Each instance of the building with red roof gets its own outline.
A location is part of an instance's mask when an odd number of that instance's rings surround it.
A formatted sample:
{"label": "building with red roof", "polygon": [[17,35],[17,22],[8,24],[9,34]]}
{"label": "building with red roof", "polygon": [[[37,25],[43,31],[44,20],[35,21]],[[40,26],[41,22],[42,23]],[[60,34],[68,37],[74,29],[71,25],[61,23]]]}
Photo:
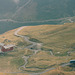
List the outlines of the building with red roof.
{"label": "building with red roof", "polygon": [[6,45],[2,43],[0,43],[0,54],[1,52],[5,52],[12,51],[14,49],[15,45],[9,44],[10,45]]}

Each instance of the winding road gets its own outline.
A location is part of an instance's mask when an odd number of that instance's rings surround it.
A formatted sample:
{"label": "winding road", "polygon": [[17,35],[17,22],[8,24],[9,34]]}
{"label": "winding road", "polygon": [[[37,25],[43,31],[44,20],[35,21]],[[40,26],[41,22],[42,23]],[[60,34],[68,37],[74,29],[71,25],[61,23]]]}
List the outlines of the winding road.
{"label": "winding road", "polygon": [[[38,43],[34,42],[30,41],[28,37],[26,36],[19,35],[18,32],[20,31],[25,27],[26,27],[28,26],[25,26],[21,27],[16,31],[15,31],[14,35],[18,37],[24,38],[25,41],[30,43],[33,44],[26,47],[27,48],[31,50],[31,48],[32,47],[36,45]],[[24,59],[25,63],[24,65],[19,67],[19,70],[21,70],[21,67],[26,68],[27,62],[28,64],[28,60],[32,55],[36,54],[38,51],[42,50],[40,49],[38,50],[33,50],[31,51],[35,51],[33,52],[35,53],[29,56],[23,56],[22,58]],[[42,72],[38,73],[27,73],[31,75],[36,75],[44,73],[51,70],[52,70],[56,68],[52,68],[48,69]],[[42,47],[42,43],[39,43],[41,45]],[[52,51],[51,54],[53,55]]]}
{"label": "winding road", "polygon": [[64,20],[68,20],[72,23],[73,23],[72,19],[71,21],[72,17],[67,17],[65,18],[53,19],[46,20],[36,21],[25,21],[23,22],[11,19],[0,19],[0,22],[7,22],[20,23],[42,23],[52,21],[59,21]]}
{"label": "winding road", "polygon": [[[35,52],[34,53],[34,54],[27,56],[23,56],[22,59],[24,59],[25,63],[25,64],[19,67],[19,71],[20,69],[22,72],[21,67],[26,68],[27,62],[28,64],[28,59],[33,55],[34,55],[39,51],[41,51],[41,49],[37,50],[32,50],[31,48],[35,46],[37,43],[35,42],[30,41],[29,38],[30,37],[19,35],[18,32],[20,31],[24,28],[28,26],[22,26],[24,27],[20,27],[17,31],[15,31],[14,35],[18,37],[24,38],[25,41],[30,43],[32,44],[24,48],[27,48]],[[42,72],[36,73],[29,73],[27,74],[34,75],[38,75],[42,74],[51,70],[55,69],[57,68],[50,68]],[[70,64],[71,63],[65,63],[60,66],[64,67]],[[50,50],[51,55],[53,55],[53,54]],[[38,43],[41,45],[42,47],[42,43]]]}
{"label": "winding road", "polygon": [[[19,35],[18,32],[20,31],[25,27],[26,27],[28,26],[24,26],[22,27],[21,27],[16,31],[15,31],[14,35],[18,37],[24,38],[25,41],[30,43],[32,44],[24,48],[27,48],[35,52],[34,53],[34,54],[27,56],[23,56],[22,58],[24,59],[25,63],[25,64],[19,67],[19,70],[21,70],[21,67],[26,68],[27,63],[28,65],[28,60],[31,56],[36,54],[37,52],[41,50],[41,49],[36,50],[32,49],[34,50],[30,49],[37,45],[38,44],[35,42],[30,41],[28,37],[26,36]],[[38,43],[41,47],[42,45],[42,43]],[[29,74],[29,73],[28,72],[28,74]],[[32,73],[32,75],[33,75],[33,74]]]}
{"label": "winding road", "polygon": [[[19,67],[19,70],[22,71],[24,71],[20,68],[24,67],[22,68],[26,69],[26,65],[28,64],[28,60],[31,56],[35,55],[38,51],[41,51],[41,49],[36,50],[34,49],[30,49],[36,45],[38,44],[35,42],[30,41],[29,38],[29,37],[21,35],[20,35],[17,33],[23,29],[24,28],[28,26],[23,26],[21,27],[17,30],[15,31],[14,35],[18,37],[24,38],[25,41],[30,43],[32,44],[24,48],[27,48],[35,52],[31,55],[27,56],[22,56],[22,60],[23,58],[25,62],[25,64]],[[35,73],[31,73],[19,72],[2,72],[4,73],[8,73],[15,74],[20,73],[32,75],[38,75],[48,72],[48,71],[56,69],[57,68],[53,67],[51,68],[44,70],[46,71]],[[60,66],[64,67],[68,65],[70,65],[70,63],[64,63],[61,65]],[[42,48],[42,43],[39,43],[41,46]],[[51,55],[53,55],[53,54],[50,50]],[[37,67],[37,69],[38,69],[38,68]]]}

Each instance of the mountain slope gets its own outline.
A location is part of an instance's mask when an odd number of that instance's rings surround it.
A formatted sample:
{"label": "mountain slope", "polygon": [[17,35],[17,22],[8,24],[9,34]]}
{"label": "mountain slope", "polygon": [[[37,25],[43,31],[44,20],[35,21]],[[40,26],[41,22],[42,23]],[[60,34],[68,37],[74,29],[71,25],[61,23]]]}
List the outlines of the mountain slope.
{"label": "mountain slope", "polygon": [[[0,17],[1,19],[8,18],[12,18],[13,20],[22,21],[20,22],[31,21],[46,21],[44,20],[48,21],[52,21],[50,20],[54,21],[52,20],[57,21],[58,23],[70,22],[71,22],[71,21],[67,19],[67,22],[65,19],[67,17],[71,17],[75,16],[75,3],[74,5],[75,1],[75,0],[42,0],[44,1],[40,0],[16,0],[18,1],[12,0],[6,0],[8,1],[4,0],[0,0],[0,9],[1,13],[0,11]],[[65,18],[63,19],[66,21],[62,21],[64,20],[62,19],[60,20],[60,18]],[[53,20],[55,19],[59,19],[60,21],[58,22],[59,21],[57,20]]]}
{"label": "mountain slope", "polygon": [[[31,41],[36,42],[36,45],[34,46],[30,49],[26,49],[30,44],[29,42],[25,41],[25,39],[15,36],[14,33],[17,29],[16,30],[12,30],[5,33],[1,35],[0,36],[0,40],[1,38],[0,42],[7,44],[15,44],[17,47],[13,50],[15,51],[5,53],[0,55],[0,60],[4,62],[0,62],[0,71],[5,72],[20,72],[20,71],[23,72],[27,73],[32,72],[37,72],[35,73],[40,72],[38,73],[42,74],[41,71],[45,72],[44,73],[49,71],[49,70],[53,68],[54,69],[55,69],[55,73],[63,75],[61,74],[63,73],[67,75],[73,73],[74,70],[75,69],[68,66],[67,65],[68,69],[67,69],[65,64],[69,62],[70,60],[75,59],[75,23],[67,23],[63,25],[44,25],[34,26],[30,26],[26,27],[19,32],[18,34],[23,35],[29,37],[28,39]],[[22,69],[21,67],[20,70],[19,69],[25,62],[22,57],[24,56],[29,56],[28,60],[27,58],[28,63],[25,65],[26,69],[25,67],[24,69],[24,65]],[[37,49],[35,50],[37,51],[40,47],[39,43],[42,43],[41,49],[37,52],[34,54],[33,50]],[[58,68],[60,66],[64,67],[62,68],[61,69],[60,67],[59,72],[57,72],[55,68]],[[50,71],[51,74],[54,74],[53,70],[52,72]],[[47,71],[45,70],[50,69]],[[62,66],[65,65],[65,67]],[[50,74],[48,73],[47,73],[48,75]],[[67,72],[64,72],[65,71]],[[69,71],[71,72],[68,72]]]}
{"label": "mountain slope", "polygon": [[[74,39],[75,35],[75,23],[66,23],[68,24],[60,25],[46,25],[34,26],[30,26],[25,28],[18,33],[21,35],[28,36],[31,41],[39,43],[39,42],[43,43],[43,45],[41,49],[43,50],[41,51],[40,51],[35,55],[29,58],[31,59],[27,60],[31,63],[26,64],[28,65],[26,66],[29,68],[37,68],[37,66],[40,70],[40,68],[43,69],[47,69],[52,66],[53,68],[54,64],[56,67],[56,65],[60,65],[64,63],[68,63],[70,60],[75,59],[75,37]],[[33,59],[34,61],[34,62],[32,61]],[[33,47],[32,49],[34,49]],[[73,70],[72,68],[71,70]]]}
{"label": "mountain slope", "polygon": [[[4,18],[8,19],[6,18],[11,18],[14,13],[15,13],[17,9],[27,2],[27,0],[21,0],[23,1],[17,0],[0,0],[0,19],[6,19]],[[18,1],[19,1],[19,2],[18,3]]]}

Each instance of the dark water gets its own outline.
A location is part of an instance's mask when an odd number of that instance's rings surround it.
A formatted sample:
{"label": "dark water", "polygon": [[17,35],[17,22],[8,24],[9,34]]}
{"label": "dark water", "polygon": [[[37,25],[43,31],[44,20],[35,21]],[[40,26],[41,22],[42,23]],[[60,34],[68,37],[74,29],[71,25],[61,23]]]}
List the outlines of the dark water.
{"label": "dark water", "polygon": [[32,26],[45,24],[58,24],[57,20],[56,22],[52,21],[49,22],[45,22],[41,23],[42,22],[37,23],[33,22],[35,23],[19,23],[7,22],[0,22],[0,34],[4,33],[5,32],[10,30],[15,29],[22,26]]}

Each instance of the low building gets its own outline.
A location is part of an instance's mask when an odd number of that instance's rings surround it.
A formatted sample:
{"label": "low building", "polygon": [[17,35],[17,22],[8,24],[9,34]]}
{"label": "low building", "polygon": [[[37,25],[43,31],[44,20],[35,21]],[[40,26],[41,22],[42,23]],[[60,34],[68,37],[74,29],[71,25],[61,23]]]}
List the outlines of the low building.
{"label": "low building", "polygon": [[75,60],[70,60],[70,67],[74,68],[73,67],[75,68]]}
{"label": "low building", "polygon": [[15,45],[9,44],[11,45],[6,45],[2,43],[0,43],[0,53],[3,52],[12,51],[14,49]]}
{"label": "low building", "polygon": [[72,64],[75,64],[75,60],[70,60],[71,65]]}

